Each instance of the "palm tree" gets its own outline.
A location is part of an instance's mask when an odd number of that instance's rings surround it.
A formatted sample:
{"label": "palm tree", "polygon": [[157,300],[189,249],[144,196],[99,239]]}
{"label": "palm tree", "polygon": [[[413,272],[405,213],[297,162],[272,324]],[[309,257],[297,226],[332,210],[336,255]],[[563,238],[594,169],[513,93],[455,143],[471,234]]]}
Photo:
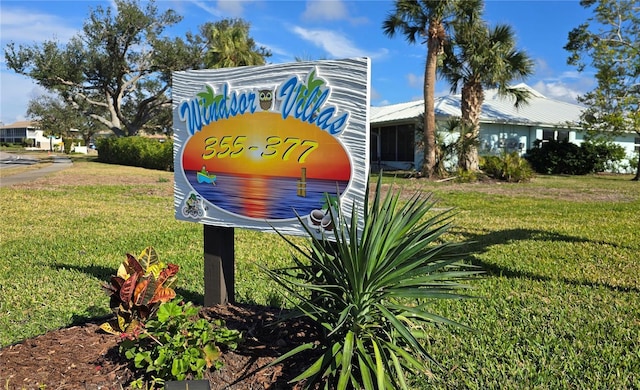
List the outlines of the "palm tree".
{"label": "palm tree", "polygon": [[209,29],[211,36],[211,45],[205,59],[206,66],[210,68],[219,68],[243,66],[257,65],[261,65],[265,64],[265,58],[270,56],[271,54],[266,48],[257,46],[254,40],[249,35],[250,24],[240,19],[224,19],[212,25]]}
{"label": "palm tree", "polygon": [[383,30],[386,35],[393,38],[397,31],[403,34],[409,43],[414,44],[418,39],[427,44],[427,53],[424,78],[424,102],[425,106],[424,125],[424,164],[422,169],[424,177],[431,178],[434,174],[434,169],[436,162],[436,128],[434,106],[436,73],[438,61],[438,56],[442,53],[447,36],[445,28],[448,20],[453,16],[455,2],[451,0],[396,0],[394,12],[390,13],[383,23]]}
{"label": "palm tree", "polygon": [[533,62],[525,52],[517,50],[514,33],[510,25],[500,24],[490,29],[482,19],[476,8],[461,13],[453,25],[454,31],[453,39],[446,44],[444,49],[445,53],[443,64],[439,72],[450,84],[452,94],[461,88],[461,128],[466,129],[461,136],[467,138],[466,149],[459,159],[458,164],[461,169],[468,171],[478,171],[478,157],[477,140],[480,126],[479,122],[485,89],[495,88],[501,96],[515,98],[515,108],[527,103],[531,93],[526,89],[510,87],[510,83],[517,79],[523,79],[533,73]]}

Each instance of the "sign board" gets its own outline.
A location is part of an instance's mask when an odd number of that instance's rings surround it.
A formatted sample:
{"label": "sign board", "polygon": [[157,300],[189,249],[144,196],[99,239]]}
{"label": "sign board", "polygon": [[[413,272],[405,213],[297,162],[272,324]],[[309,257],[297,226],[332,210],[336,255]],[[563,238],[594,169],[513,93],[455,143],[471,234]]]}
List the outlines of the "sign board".
{"label": "sign board", "polygon": [[333,229],[327,216],[330,206],[350,216],[353,203],[361,205],[364,199],[369,171],[369,106],[370,62],[368,57],[259,66],[174,72],[172,88],[174,135],[175,211],[177,219],[224,227],[235,227],[271,231],[275,228],[285,234],[305,234],[297,216],[318,232]]}

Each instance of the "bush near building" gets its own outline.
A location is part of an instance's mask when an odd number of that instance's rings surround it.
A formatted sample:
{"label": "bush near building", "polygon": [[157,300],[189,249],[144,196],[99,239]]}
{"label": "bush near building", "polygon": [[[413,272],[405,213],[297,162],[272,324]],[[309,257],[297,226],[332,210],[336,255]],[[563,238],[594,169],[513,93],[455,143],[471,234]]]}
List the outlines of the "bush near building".
{"label": "bush near building", "polygon": [[104,138],[97,141],[98,157],[98,161],[107,163],[141,167],[145,168],[162,170],[173,171],[173,143],[170,139],[162,142],[156,139],[135,136],[133,137],[117,137]]}
{"label": "bush near building", "polygon": [[581,175],[606,171],[625,158],[625,152],[623,147],[609,142],[595,142],[589,141],[581,143],[580,146],[572,143],[567,140],[559,141],[552,140],[544,143],[536,142],[536,147],[528,150],[525,157],[535,171],[544,174],[558,174]]}

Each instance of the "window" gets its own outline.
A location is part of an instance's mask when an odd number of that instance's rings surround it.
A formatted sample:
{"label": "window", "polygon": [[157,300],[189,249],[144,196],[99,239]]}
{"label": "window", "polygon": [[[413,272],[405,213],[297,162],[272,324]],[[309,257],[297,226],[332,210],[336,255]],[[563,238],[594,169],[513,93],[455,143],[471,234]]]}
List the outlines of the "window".
{"label": "window", "polygon": [[543,142],[547,142],[555,139],[555,131],[553,130],[543,130],[543,139],[542,137]]}
{"label": "window", "polygon": [[542,142],[545,143],[554,140],[561,142],[570,140],[570,130],[552,130],[544,129],[542,135]]}
{"label": "window", "polygon": [[414,125],[403,125],[397,127],[397,161],[414,161],[415,137]]}
{"label": "window", "polygon": [[0,142],[15,143],[21,143],[23,139],[27,136],[27,128],[5,128],[0,131]]}
{"label": "window", "polygon": [[383,127],[380,131],[381,160],[386,161],[396,161],[396,146],[397,140],[396,136],[395,125],[390,127]]}
{"label": "window", "polygon": [[569,141],[569,130],[558,130],[556,140],[559,141]]}
{"label": "window", "polygon": [[411,124],[404,124],[406,125],[388,126],[377,128],[372,130],[370,155],[371,161],[377,161],[379,157],[381,161],[402,161],[413,162],[415,151],[415,127]]}

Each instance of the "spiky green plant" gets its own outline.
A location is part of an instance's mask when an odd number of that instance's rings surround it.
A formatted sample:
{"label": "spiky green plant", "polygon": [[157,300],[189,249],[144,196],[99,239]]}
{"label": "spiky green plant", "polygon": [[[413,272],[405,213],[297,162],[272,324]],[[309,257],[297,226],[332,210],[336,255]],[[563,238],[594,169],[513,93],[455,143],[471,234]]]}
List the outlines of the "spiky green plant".
{"label": "spiky green plant", "polygon": [[400,198],[400,193],[390,189],[383,197],[380,175],[371,206],[366,200],[360,232],[357,205],[352,205],[350,220],[331,211],[335,229],[331,237],[316,238],[310,230],[311,243],[309,247],[304,247],[282,236],[293,247],[295,267],[266,271],[272,279],[283,287],[298,310],[296,316],[305,316],[317,325],[323,338],[320,343],[306,343],[283,355],[276,362],[281,362],[305,350],[318,349],[319,357],[291,382],[304,381],[308,387],[321,383],[326,388],[386,389],[407,388],[407,373],[420,374],[430,373],[429,366],[438,364],[425,348],[421,339],[426,336],[425,325],[436,323],[458,324],[429,311],[430,300],[467,297],[456,292],[467,286],[458,282],[480,272],[460,263],[460,244],[444,242],[442,236],[450,226],[452,211],[435,212],[433,197],[417,193],[404,204]]}

